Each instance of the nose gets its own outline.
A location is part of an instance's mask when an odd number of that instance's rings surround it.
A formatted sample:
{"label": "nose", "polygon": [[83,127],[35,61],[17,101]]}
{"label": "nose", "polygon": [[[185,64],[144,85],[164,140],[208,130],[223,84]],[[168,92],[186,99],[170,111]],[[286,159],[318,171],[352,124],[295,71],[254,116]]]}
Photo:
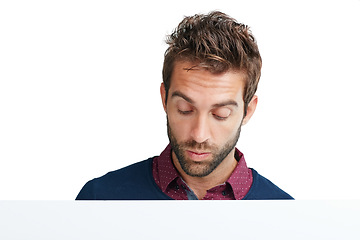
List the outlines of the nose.
{"label": "nose", "polygon": [[194,120],[194,122],[192,128],[191,135],[192,139],[199,143],[202,143],[207,141],[210,137],[210,132],[209,119],[205,116],[197,116]]}

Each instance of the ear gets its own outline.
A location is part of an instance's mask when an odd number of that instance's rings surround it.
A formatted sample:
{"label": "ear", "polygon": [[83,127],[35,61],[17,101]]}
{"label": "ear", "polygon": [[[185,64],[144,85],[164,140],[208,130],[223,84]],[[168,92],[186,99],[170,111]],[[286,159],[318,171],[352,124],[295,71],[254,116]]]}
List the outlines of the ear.
{"label": "ear", "polygon": [[162,104],[165,112],[166,112],[166,92],[165,88],[164,83],[161,83],[160,90],[160,92],[162,100]]}
{"label": "ear", "polygon": [[249,103],[247,107],[247,113],[245,117],[243,119],[242,125],[245,125],[250,119],[254,113],[257,106],[258,98],[255,94]]}

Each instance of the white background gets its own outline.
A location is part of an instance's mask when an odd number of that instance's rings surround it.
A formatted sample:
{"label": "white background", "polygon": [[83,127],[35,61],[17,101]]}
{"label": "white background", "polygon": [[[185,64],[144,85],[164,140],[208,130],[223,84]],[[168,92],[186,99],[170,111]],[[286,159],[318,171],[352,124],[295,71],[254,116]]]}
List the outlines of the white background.
{"label": "white background", "polygon": [[[192,239],[242,239],[261,240],[265,239],[278,240],[302,240],[306,239],[313,240],[321,239],[332,240],[344,239],[349,240],[360,240],[360,224],[359,220],[360,208],[360,200],[334,200],[262,201],[218,201],[213,201],[0,201],[0,224],[2,228],[0,232],[0,239],[22,240],[26,239],[33,240],[76,240],[80,239],[93,240],[103,239],[110,240],[126,239],[183,240],[191,236]],[[183,228],[175,227],[179,222]]]}
{"label": "white background", "polygon": [[263,69],[258,91],[259,105],[252,119],[244,128],[237,147],[244,153],[248,165],[278,185],[297,199],[359,199],[359,128],[360,78],[359,67],[360,45],[360,0],[319,1],[187,1],[77,1],[12,1],[0,1],[0,200],[73,200],[86,181],[127,165],[160,154],[167,144],[165,113],[162,109],[159,92],[163,57],[166,47],[164,39],[182,19],[184,15],[220,10],[250,26],[257,40],[263,60]]}

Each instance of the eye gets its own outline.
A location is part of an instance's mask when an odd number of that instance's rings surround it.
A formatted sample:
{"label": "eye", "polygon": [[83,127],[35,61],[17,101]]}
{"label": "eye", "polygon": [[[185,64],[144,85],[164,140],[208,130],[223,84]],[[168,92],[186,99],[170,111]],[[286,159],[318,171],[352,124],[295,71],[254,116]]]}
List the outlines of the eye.
{"label": "eye", "polygon": [[225,120],[229,117],[223,117],[213,114],[214,117],[218,120]]}
{"label": "eye", "polygon": [[178,102],[177,107],[179,113],[183,115],[187,115],[193,112],[193,108],[187,103],[183,101],[179,101],[181,102]]}
{"label": "eye", "polygon": [[225,120],[230,116],[231,112],[231,110],[227,108],[219,108],[221,109],[217,109],[212,113],[215,119],[216,118],[218,120]]}
{"label": "eye", "polygon": [[179,109],[178,108],[178,112],[183,115],[187,115],[193,112],[192,110],[184,111],[183,111]]}

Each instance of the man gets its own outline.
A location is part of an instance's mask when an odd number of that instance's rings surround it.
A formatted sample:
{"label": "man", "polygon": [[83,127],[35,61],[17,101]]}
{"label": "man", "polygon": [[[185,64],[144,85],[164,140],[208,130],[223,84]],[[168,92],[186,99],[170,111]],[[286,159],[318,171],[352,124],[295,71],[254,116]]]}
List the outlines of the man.
{"label": "man", "polygon": [[260,76],[262,61],[255,40],[247,26],[238,23],[227,15],[220,12],[212,12],[207,15],[197,15],[185,18],[167,39],[169,46],[165,54],[163,70],[163,82],[160,88],[163,107],[167,116],[167,126],[170,143],[160,155],[107,174],[88,182],[78,194],[77,199],[88,200],[151,200],[164,199],[189,200],[202,199],[206,200],[217,199],[291,199],[293,198],[254,170],[247,167],[243,154],[235,147],[240,135],[241,126],[248,122],[256,109],[258,99],[255,94]]}

